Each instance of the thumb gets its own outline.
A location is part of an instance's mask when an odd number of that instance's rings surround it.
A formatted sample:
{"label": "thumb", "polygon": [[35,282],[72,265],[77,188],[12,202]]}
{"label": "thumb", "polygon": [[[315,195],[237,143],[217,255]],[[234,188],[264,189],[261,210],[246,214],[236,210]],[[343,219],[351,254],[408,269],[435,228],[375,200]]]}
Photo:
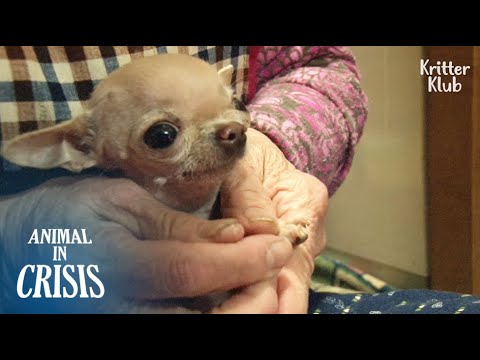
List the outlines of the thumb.
{"label": "thumb", "polygon": [[193,242],[203,241],[230,242],[238,241],[244,237],[244,230],[241,224],[235,219],[224,219],[211,221],[202,219],[195,216],[168,208],[139,186],[130,180],[122,179],[108,179],[108,184],[95,182],[93,186],[103,187],[91,192],[97,195],[94,200],[101,215],[124,226],[139,239],[174,240]]}
{"label": "thumb", "polygon": [[237,219],[242,224],[246,234],[270,234],[277,235],[279,232],[275,208],[273,203],[261,183],[259,178],[255,175],[253,170],[242,164],[236,167],[235,169],[222,185],[221,194],[221,207],[223,216]]}

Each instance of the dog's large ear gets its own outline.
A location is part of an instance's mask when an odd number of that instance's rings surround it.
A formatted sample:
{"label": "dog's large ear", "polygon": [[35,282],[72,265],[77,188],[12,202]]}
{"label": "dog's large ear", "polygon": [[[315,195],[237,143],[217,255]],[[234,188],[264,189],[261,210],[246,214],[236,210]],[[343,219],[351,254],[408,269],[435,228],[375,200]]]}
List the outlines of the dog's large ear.
{"label": "dog's large ear", "polygon": [[85,138],[88,134],[87,119],[88,115],[85,113],[73,119],[54,126],[24,134],[5,142],[2,149],[2,156],[9,161],[22,166],[46,169],[57,167],[62,167],[71,171],[78,172],[82,170],[96,165],[95,155],[87,149],[84,142]]}
{"label": "dog's large ear", "polygon": [[218,71],[218,74],[221,80],[225,86],[229,87],[232,85],[231,82],[234,68],[231,64],[224,67]]}

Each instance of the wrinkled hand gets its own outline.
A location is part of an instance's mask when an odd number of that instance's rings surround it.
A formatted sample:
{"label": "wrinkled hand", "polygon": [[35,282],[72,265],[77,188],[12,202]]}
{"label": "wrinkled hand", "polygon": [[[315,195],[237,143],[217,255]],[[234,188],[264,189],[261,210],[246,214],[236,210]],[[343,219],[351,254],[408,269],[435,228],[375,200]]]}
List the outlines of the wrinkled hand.
{"label": "wrinkled hand", "polygon": [[[87,237],[92,239],[93,245],[77,245],[68,247],[68,263],[99,264],[99,276],[105,285],[105,294],[117,293],[120,297],[140,300],[199,296],[210,292],[234,288],[271,277],[278,273],[292,254],[291,245],[277,236],[245,235],[243,227],[234,219],[209,221],[169,209],[132,181],[123,179],[90,178],[86,179],[70,178],[60,178],[28,192],[0,199],[0,267],[4,270],[0,274],[0,304],[14,312],[26,311],[16,294],[16,283],[20,269],[27,264],[48,264],[52,267],[52,245],[26,245],[34,229],[86,229]],[[77,311],[75,302],[71,302],[63,311]],[[104,311],[113,312],[130,310],[107,307]],[[88,312],[96,312],[96,308],[87,308]],[[96,302],[90,300],[91,307]]]}
{"label": "wrinkled hand", "polygon": [[285,223],[294,223],[301,219],[307,219],[309,223],[307,229],[308,237],[307,241],[295,247],[293,256],[279,274],[266,281],[259,282],[247,287],[213,312],[260,313],[306,313],[308,308],[308,291],[314,267],[314,259],[324,248],[326,244],[324,229],[324,221],[328,204],[328,193],[326,187],[315,177],[297,170],[285,157],[276,145],[267,137],[253,128],[247,131],[248,143],[246,155],[240,162],[222,190],[222,206],[223,216],[237,218],[244,227],[246,234],[279,234],[278,219]]}

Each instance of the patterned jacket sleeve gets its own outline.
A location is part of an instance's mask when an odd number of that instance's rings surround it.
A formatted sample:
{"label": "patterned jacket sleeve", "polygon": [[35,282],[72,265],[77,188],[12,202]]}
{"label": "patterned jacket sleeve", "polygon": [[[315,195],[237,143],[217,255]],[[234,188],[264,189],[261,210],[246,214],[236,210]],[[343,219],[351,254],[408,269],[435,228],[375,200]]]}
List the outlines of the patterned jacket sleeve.
{"label": "patterned jacket sleeve", "polygon": [[348,48],[340,47],[315,46],[311,47],[292,46],[290,47],[262,47],[253,61],[257,62],[251,71],[255,71],[255,82],[253,86],[258,90],[248,105],[254,123],[254,127],[264,133],[282,150],[289,161],[297,168],[318,177],[328,188],[330,197],[336,191],[345,178],[351,166],[355,146],[361,136],[367,115],[367,99],[360,86],[360,78],[353,55]]}

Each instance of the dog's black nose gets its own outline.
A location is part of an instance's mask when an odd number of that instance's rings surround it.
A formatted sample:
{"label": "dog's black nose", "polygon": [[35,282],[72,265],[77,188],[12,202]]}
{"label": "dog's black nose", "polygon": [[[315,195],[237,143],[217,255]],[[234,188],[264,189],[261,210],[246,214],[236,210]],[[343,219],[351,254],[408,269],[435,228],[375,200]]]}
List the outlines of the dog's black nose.
{"label": "dog's black nose", "polygon": [[235,122],[230,122],[219,127],[215,134],[215,138],[217,142],[227,153],[232,154],[243,149],[246,143],[246,132],[247,128],[239,123]]}

